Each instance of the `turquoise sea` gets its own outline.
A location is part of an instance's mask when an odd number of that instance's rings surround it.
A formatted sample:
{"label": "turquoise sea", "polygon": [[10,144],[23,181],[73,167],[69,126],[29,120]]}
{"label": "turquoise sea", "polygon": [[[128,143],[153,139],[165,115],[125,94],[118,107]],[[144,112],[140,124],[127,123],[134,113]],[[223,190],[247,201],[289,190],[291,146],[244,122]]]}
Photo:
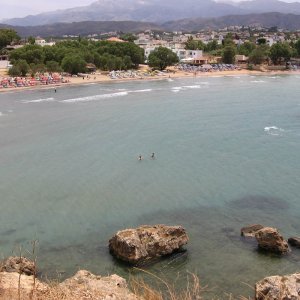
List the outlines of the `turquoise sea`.
{"label": "turquoise sea", "polygon": [[[285,258],[258,252],[255,243],[240,239],[240,227],[254,223],[277,227],[285,238],[300,234],[300,75],[281,76],[222,76],[142,82],[107,83],[58,88],[56,94],[53,89],[0,93],[0,195],[1,199],[0,234],[0,252],[3,257],[18,253],[20,245],[25,253],[31,249],[31,241],[38,240],[38,264],[41,278],[65,278],[81,268],[103,275],[115,273],[128,278],[131,269],[112,258],[108,251],[108,240],[118,230],[145,224],[179,224],[187,228],[190,238],[186,254],[166,258],[145,269],[171,281],[188,271],[197,273],[203,285],[208,285],[220,297],[225,299],[225,293],[252,295],[253,291],[249,286],[266,276],[296,272],[300,270],[300,250],[295,250]],[[139,154],[145,156],[143,161],[136,160]],[[156,160],[149,159],[152,152],[156,154]]]}

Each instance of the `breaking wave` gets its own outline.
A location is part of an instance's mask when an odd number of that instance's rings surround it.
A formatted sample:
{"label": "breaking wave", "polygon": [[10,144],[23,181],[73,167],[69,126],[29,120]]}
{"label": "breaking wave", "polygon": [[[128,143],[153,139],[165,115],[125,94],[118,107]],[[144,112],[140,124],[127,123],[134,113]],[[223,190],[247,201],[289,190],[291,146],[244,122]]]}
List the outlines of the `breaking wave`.
{"label": "breaking wave", "polygon": [[42,99],[28,100],[24,100],[23,103],[36,103],[45,102],[49,102],[54,100],[54,98],[44,98]]}
{"label": "breaking wave", "polygon": [[261,80],[255,80],[251,81],[251,83],[265,83],[265,81]]}
{"label": "breaking wave", "polygon": [[84,97],[68,99],[60,101],[66,103],[84,102],[93,101],[98,100],[111,98],[124,96],[128,95],[128,92],[119,92],[115,93],[103,94],[97,95]]}
{"label": "breaking wave", "polygon": [[173,87],[171,90],[174,92],[178,92],[183,90],[192,89],[199,89],[202,87],[199,85],[192,85],[190,86],[183,86]]}
{"label": "breaking wave", "polygon": [[283,130],[285,129],[279,128],[276,126],[268,126],[270,127],[265,127],[264,130],[267,134],[279,136],[277,135],[281,135],[279,134],[285,131]]}

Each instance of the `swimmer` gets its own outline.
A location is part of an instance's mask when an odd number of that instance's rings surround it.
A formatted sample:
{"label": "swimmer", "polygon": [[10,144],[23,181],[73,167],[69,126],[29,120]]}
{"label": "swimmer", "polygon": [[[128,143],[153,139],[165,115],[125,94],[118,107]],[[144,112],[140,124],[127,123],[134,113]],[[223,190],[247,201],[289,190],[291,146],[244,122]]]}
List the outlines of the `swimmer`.
{"label": "swimmer", "polygon": [[142,155],[139,155],[138,158],[139,162],[140,161],[143,159]]}
{"label": "swimmer", "polygon": [[57,91],[56,87],[54,90],[55,94]]}
{"label": "swimmer", "polygon": [[154,159],[155,159],[155,155],[154,151],[151,155],[151,158]]}

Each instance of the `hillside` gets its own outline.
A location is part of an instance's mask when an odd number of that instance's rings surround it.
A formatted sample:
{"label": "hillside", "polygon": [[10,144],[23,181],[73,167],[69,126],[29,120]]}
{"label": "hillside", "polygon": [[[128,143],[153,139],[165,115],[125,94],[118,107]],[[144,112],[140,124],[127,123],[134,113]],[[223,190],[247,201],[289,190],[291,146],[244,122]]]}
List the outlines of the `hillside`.
{"label": "hillside", "polygon": [[183,1],[175,0],[167,0],[163,1],[157,0],[117,0],[113,1],[109,0],[99,0],[87,6],[77,7],[69,9],[60,10],[33,15],[30,15],[24,18],[18,18],[6,20],[2,20],[2,23],[17,26],[33,26],[57,23],[67,23],[89,21],[122,21],[127,20],[149,22],[162,23],[173,20],[191,18],[206,18],[219,17],[229,15],[238,15],[256,13],[274,12],[300,14],[300,2],[289,3],[278,0],[258,0],[235,2],[217,2],[213,0],[187,0]]}
{"label": "hillside", "polygon": [[163,24],[163,27],[167,30],[171,30],[196,31],[202,29],[215,29],[222,28],[230,26],[251,26],[272,27],[277,26],[277,27],[289,30],[295,30],[300,29],[300,15],[291,14],[273,13],[265,13],[261,14],[236,15],[232,15],[216,18],[209,18],[211,19],[203,18],[187,19],[172,21]]}
{"label": "hillside", "polygon": [[117,0],[113,1],[109,0],[99,0],[87,6],[42,13],[37,15],[30,15],[24,18],[18,18],[6,20],[1,20],[7,24],[18,26],[31,26],[65,22],[67,23],[85,21],[121,21],[128,20],[154,22],[165,22],[171,20],[194,17],[216,17],[231,14],[236,14],[247,13],[242,8],[229,4],[216,2],[212,0],[187,0],[183,1],[175,0],[167,0],[163,1],[157,0]]}
{"label": "hillside", "polygon": [[170,31],[195,31],[203,29],[218,29],[230,26],[248,26],[277,27],[289,30],[295,30],[300,29],[300,15],[276,13],[265,13],[263,14],[233,15],[216,18],[195,18],[172,21],[161,24],[146,22],[124,21],[94,21],[67,23],[60,23],[48,25],[36,26],[13,26],[2,24],[0,24],[0,28],[8,27],[13,28],[17,31],[19,35],[23,37],[34,36],[42,36],[44,37],[70,35],[78,35],[85,36],[89,34],[95,34],[106,33],[111,31],[124,32],[139,32],[147,30]]}
{"label": "hillside", "polygon": [[86,22],[62,23],[58,23],[49,25],[35,26],[9,26],[11,25],[0,24],[0,28],[8,27],[16,30],[21,37],[36,36],[50,37],[51,36],[75,35],[79,35],[84,36],[91,34],[96,34],[105,33],[113,31],[121,32],[137,32],[144,31],[149,29],[154,30],[164,30],[161,26],[153,23],[144,22],[124,21],[97,21],[88,21]]}

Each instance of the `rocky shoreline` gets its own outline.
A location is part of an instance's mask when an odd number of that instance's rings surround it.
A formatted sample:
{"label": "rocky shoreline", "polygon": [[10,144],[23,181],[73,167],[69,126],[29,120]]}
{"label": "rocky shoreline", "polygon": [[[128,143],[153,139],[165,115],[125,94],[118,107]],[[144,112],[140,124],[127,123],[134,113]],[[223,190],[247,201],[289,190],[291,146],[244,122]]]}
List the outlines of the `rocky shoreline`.
{"label": "rocky shoreline", "polygon": [[[36,278],[37,270],[35,262],[21,256],[19,257],[9,257],[0,264],[0,299],[29,299],[47,299],[84,300],[88,299],[111,300],[136,300],[140,299],[147,300],[148,298],[138,296],[130,290],[125,279],[115,274],[105,277],[93,274],[85,270],[80,270],[72,277],[60,283],[49,283],[43,282]],[[187,244],[189,239],[186,230],[181,226],[168,226],[159,224],[151,226],[146,225],[133,229],[127,229],[119,231],[109,240],[109,252],[117,258],[135,266],[154,262],[161,257],[181,251],[186,251],[183,247]],[[300,300],[300,273],[281,276],[271,276],[258,281],[255,286],[255,300]],[[254,224],[241,228],[241,236],[246,239],[256,239],[259,250],[275,253],[281,256],[288,255],[291,251],[289,244],[293,247],[300,247],[300,237],[290,237],[287,242],[276,228],[266,227],[259,224]],[[163,298],[150,298],[154,300]]]}

